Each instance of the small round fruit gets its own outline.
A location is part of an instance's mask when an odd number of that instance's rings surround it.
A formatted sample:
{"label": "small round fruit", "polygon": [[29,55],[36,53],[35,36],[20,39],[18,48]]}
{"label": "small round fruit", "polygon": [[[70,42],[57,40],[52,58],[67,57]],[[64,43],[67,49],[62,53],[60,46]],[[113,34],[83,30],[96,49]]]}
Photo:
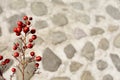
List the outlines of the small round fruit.
{"label": "small round fruit", "polygon": [[33,46],[33,44],[29,43],[27,46],[27,48],[32,48]]}
{"label": "small round fruit", "polygon": [[31,29],[30,33],[31,32],[33,34],[37,31],[35,29]]}
{"label": "small round fruit", "polygon": [[29,42],[33,42],[33,39],[29,39]]}
{"label": "small round fruit", "polygon": [[36,35],[32,35],[32,39],[34,40],[38,37]]}
{"label": "small round fruit", "polygon": [[1,62],[2,65],[6,65],[6,62],[4,61]]}
{"label": "small round fruit", "polygon": [[16,46],[19,46],[19,43],[16,43]]}
{"label": "small round fruit", "polygon": [[16,27],[12,30],[15,32],[17,32],[17,28]]}
{"label": "small round fruit", "polygon": [[10,59],[5,59],[5,63],[9,63],[10,61]]}
{"label": "small round fruit", "polygon": [[29,27],[24,27],[23,32],[26,33],[29,31]]}
{"label": "small round fruit", "polygon": [[22,21],[18,21],[17,24],[18,26],[22,26],[23,22],[22,24]]}
{"label": "small round fruit", "polygon": [[13,50],[16,50],[17,48],[17,46],[15,44],[13,47]]}
{"label": "small round fruit", "polygon": [[37,61],[41,61],[42,57],[41,59],[41,56],[38,56],[34,59]]}
{"label": "small round fruit", "polygon": [[34,18],[30,17],[29,16],[29,20],[32,20]]}
{"label": "small round fruit", "polygon": [[13,73],[17,71],[15,70],[17,69],[13,68],[11,70]]}
{"label": "small round fruit", "polygon": [[23,19],[24,20],[28,20],[28,16],[24,16]]}
{"label": "small round fruit", "polygon": [[29,25],[32,23],[29,21],[27,21],[26,24]]}
{"label": "small round fruit", "polygon": [[0,60],[4,59],[3,58],[2,54],[1,56],[0,54]]}
{"label": "small round fruit", "polygon": [[20,36],[22,34],[20,33],[16,33],[17,36]]}
{"label": "small round fruit", "polygon": [[17,27],[17,31],[19,34],[22,30],[22,28],[21,27]]}
{"label": "small round fruit", "polygon": [[31,51],[33,52],[30,52],[30,55],[33,56],[35,55],[35,52]]}
{"label": "small round fruit", "polygon": [[39,68],[37,67],[39,67],[39,63],[35,63],[35,67]]}
{"label": "small round fruit", "polygon": [[19,57],[19,53],[17,52],[15,52],[14,55],[14,57]]}

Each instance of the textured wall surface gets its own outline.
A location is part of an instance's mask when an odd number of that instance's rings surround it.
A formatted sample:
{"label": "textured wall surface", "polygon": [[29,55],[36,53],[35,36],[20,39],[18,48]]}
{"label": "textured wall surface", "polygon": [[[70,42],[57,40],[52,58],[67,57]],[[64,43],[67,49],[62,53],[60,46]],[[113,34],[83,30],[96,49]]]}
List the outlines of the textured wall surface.
{"label": "textured wall surface", "polygon": [[[10,57],[12,58],[11,54],[13,53],[12,48],[11,48],[16,38],[14,33],[12,31],[13,29],[16,25],[17,20],[22,19],[22,16],[25,15],[32,16],[33,18],[32,26],[36,28],[37,30],[38,39],[36,40],[36,44],[33,50],[35,50],[37,54],[41,55],[43,58],[42,62],[40,64],[40,69],[41,73],[40,75],[36,75],[30,80],[120,80],[120,45],[120,28],[119,30],[120,24],[120,0],[0,0],[0,54],[6,55],[4,56],[6,57]],[[9,80],[9,74],[11,73],[9,69],[4,75],[8,78],[6,79]],[[12,65],[15,66],[15,64]]]}

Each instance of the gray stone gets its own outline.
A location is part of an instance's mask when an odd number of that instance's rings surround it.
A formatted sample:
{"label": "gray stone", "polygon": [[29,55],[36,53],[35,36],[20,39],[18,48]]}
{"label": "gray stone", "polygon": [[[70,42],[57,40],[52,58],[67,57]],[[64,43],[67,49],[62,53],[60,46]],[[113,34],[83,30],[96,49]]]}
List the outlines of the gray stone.
{"label": "gray stone", "polygon": [[18,14],[14,15],[8,18],[7,20],[10,25],[9,31],[12,33],[13,32],[13,28],[17,26],[17,21],[22,20],[22,18],[25,14],[16,15]]}
{"label": "gray stone", "polygon": [[109,74],[105,74],[107,75],[104,75],[102,80],[113,80],[113,77]]}
{"label": "gray stone", "polygon": [[84,46],[81,51],[82,56],[83,56],[87,59],[91,61],[95,60],[94,59],[94,55],[95,49],[94,45],[90,42],[86,42]]}
{"label": "gray stone", "polygon": [[80,63],[75,61],[72,61],[70,65],[70,70],[71,72],[75,72],[79,70],[79,68],[80,68],[84,65]]}
{"label": "gray stone", "polygon": [[119,20],[120,18],[120,14],[119,16],[120,12],[119,9],[111,5],[109,5],[106,7],[106,11],[109,15],[110,16],[114,19]]}
{"label": "gray stone", "polygon": [[111,59],[114,65],[119,72],[120,72],[120,59],[118,55],[116,54],[110,54]]}
{"label": "gray stone", "polygon": [[68,44],[64,49],[65,55],[66,53],[67,58],[71,59],[74,55],[76,52],[76,51],[72,44]]}
{"label": "gray stone", "polygon": [[85,9],[84,8],[83,4],[80,2],[72,2],[71,5],[74,9],[81,10]]}
{"label": "gray stone", "polygon": [[3,11],[3,10],[1,6],[0,7],[0,15]]}
{"label": "gray stone", "polygon": [[48,48],[47,48],[44,50],[42,62],[43,66],[44,69],[48,71],[53,72],[57,71],[57,70],[61,64],[62,63],[61,59],[57,56]]}
{"label": "gray stone", "polygon": [[11,0],[9,6],[11,9],[18,10],[26,7],[27,5],[27,4],[26,0]]}
{"label": "gray stone", "polygon": [[107,62],[102,60],[98,60],[97,63],[97,68],[102,71],[103,70],[107,68],[108,67],[108,63]]}
{"label": "gray stone", "polygon": [[50,35],[50,39],[51,39],[53,44],[57,44],[61,43],[67,39],[66,35],[64,35],[66,34],[60,31],[56,32],[52,32]]}
{"label": "gray stone", "polygon": [[2,31],[0,26],[0,36],[2,36]]}
{"label": "gray stone", "polygon": [[36,15],[37,16],[42,16],[47,14],[48,12],[47,6],[42,2],[34,2],[32,3],[31,4],[31,9],[32,13]]}
{"label": "gray stone", "polygon": [[98,48],[105,50],[107,50],[109,47],[109,42],[106,38],[102,38],[99,43],[98,46]]}
{"label": "gray stone", "polygon": [[53,15],[52,19],[51,17],[53,24],[60,26],[63,26],[67,24],[68,24],[68,20],[66,16],[64,14],[58,13],[54,15]]}
{"label": "gray stone", "polygon": [[113,32],[117,31],[119,28],[119,26],[113,25],[109,25],[108,27],[108,31]]}
{"label": "gray stone", "polygon": [[36,21],[34,25],[37,29],[42,29],[48,27],[48,23],[46,21],[42,20],[38,21]]}
{"label": "gray stone", "polygon": [[90,16],[88,16],[88,15],[84,13],[85,14],[81,13],[78,13],[80,14],[76,14],[75,17],[76,22],[78,22],[78,21],[86,25],[88,25],[89,24],[91,19],[90,20]]}
{"label": "gray stone", "polygon": [[61,0],[52,0],[53,3],[58,4],[63,4],[65,3]]}
{"label": "gray stone", "polygon": [[81,80],[95,80],[90,71],[84,71],[80,79]]}
{"label": "gray stone", "polygon": [[49,80],[72,80],[68,77],[54,77]]}
{"label": "gray stone", "polygon": [[41,45],[44,41],[41,37],[38,36],[36,40],[35,41],[36,46],[37,45]]}
{"label": "gray stone", "polygon": [[82,30],[78,28],[75,28],[74,33],[75,38],[79,40],[80,39],[88,35]]}
{"label": "gray stone", "polygon": [[120,48],[120,33],[117,35],[116,35],[113,41],[113,45],[117,48]]}
{"label": "gray stone", "polygon": [[98,27],[94,27],[90,30],[90,34],[93,36],[94,35],[99,35],[104,33],[104,30]]}

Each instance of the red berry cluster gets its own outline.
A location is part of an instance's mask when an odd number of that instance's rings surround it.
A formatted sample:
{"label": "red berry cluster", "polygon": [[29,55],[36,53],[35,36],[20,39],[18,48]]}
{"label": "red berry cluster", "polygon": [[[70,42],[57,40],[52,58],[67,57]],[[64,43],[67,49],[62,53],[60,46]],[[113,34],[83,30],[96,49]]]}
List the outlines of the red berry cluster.
{"label": "red berry cluster", "polygon": [[[23,47],[19,46],[19,43],[14,43],[13,49],[14,51],[13,57],[14,55],[15,59],[19,61],[19,64],[20,62],[23,66],[26,65],[21,63],[24,61],[25,61],[25,57],[26,53],[25,54],[26,49],[30,49],[33,48],[34,44],[33,45],[33,41],[37,39],[37,36],[35,35],[36,31],[36,29],[31,28],[31,23],[32,17],[24,16],[23,19],[23,23],[22,21],[18,21],[17,24],[17,28],[16,26],[13,30],[16,34],[16,35],[21,37],[19,38],[22,42],[23,45],[21,46]],[[30,55],[33,62],[34,60],[35,64],[35,66],[38,70],[39,64],[38,62],[41,61],[42,57],[40,56],[36,56],[34,51],[33,51],[29,53],[31,54]],[[10,70],[14,73],[17,71],[15,70],[17,69],[13,68]],[[29,34],[33,35],[28,39],[26,39]],[[17,51],[20,50],[19,52]],[[24,75],[24,72],[23,73]]]}
{"label": "red berry cluster", "polygon": [[3,60],[3,56],[1,55],[0,54],[0,59],[1,63],[0,64],[1,66],[6,65],[10,62],[10,59],[7,58]]}

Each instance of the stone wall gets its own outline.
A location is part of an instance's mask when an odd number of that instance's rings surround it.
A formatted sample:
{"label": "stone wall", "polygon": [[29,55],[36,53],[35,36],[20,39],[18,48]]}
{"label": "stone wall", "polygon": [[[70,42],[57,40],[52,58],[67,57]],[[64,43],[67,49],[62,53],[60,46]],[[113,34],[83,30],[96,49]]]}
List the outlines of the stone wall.
{"label": "stone wall", "polygon": [[[32,24],[37,30],[37,32],[38,38],[36,42],[36,46],[32,49],[35,50],[37,54],[41,55],[43,58],[42,62],[40,64],[40,69],[41,73],[40,75],[36,75],[30,80],[120,80],[120,53],[119,55],[120,49],[120,28],[119,30],[120,24],[120,8],[120,0],[0,0],[0,41],[1,39],[0,46],[0,54],[1,54],[5,55],[5,57],[10,57],[12,58],[11,54],[13,53],[12,48],[13,43],[16,39],[15,35],[12,31],[16,24],[17,20],[21,20],[23,15],[33,16],[33,20]],[[8,71],[6,71],[4,75],[7,76],[7,80],[9,80],[9,74],[11,73],[9,69]]]}

